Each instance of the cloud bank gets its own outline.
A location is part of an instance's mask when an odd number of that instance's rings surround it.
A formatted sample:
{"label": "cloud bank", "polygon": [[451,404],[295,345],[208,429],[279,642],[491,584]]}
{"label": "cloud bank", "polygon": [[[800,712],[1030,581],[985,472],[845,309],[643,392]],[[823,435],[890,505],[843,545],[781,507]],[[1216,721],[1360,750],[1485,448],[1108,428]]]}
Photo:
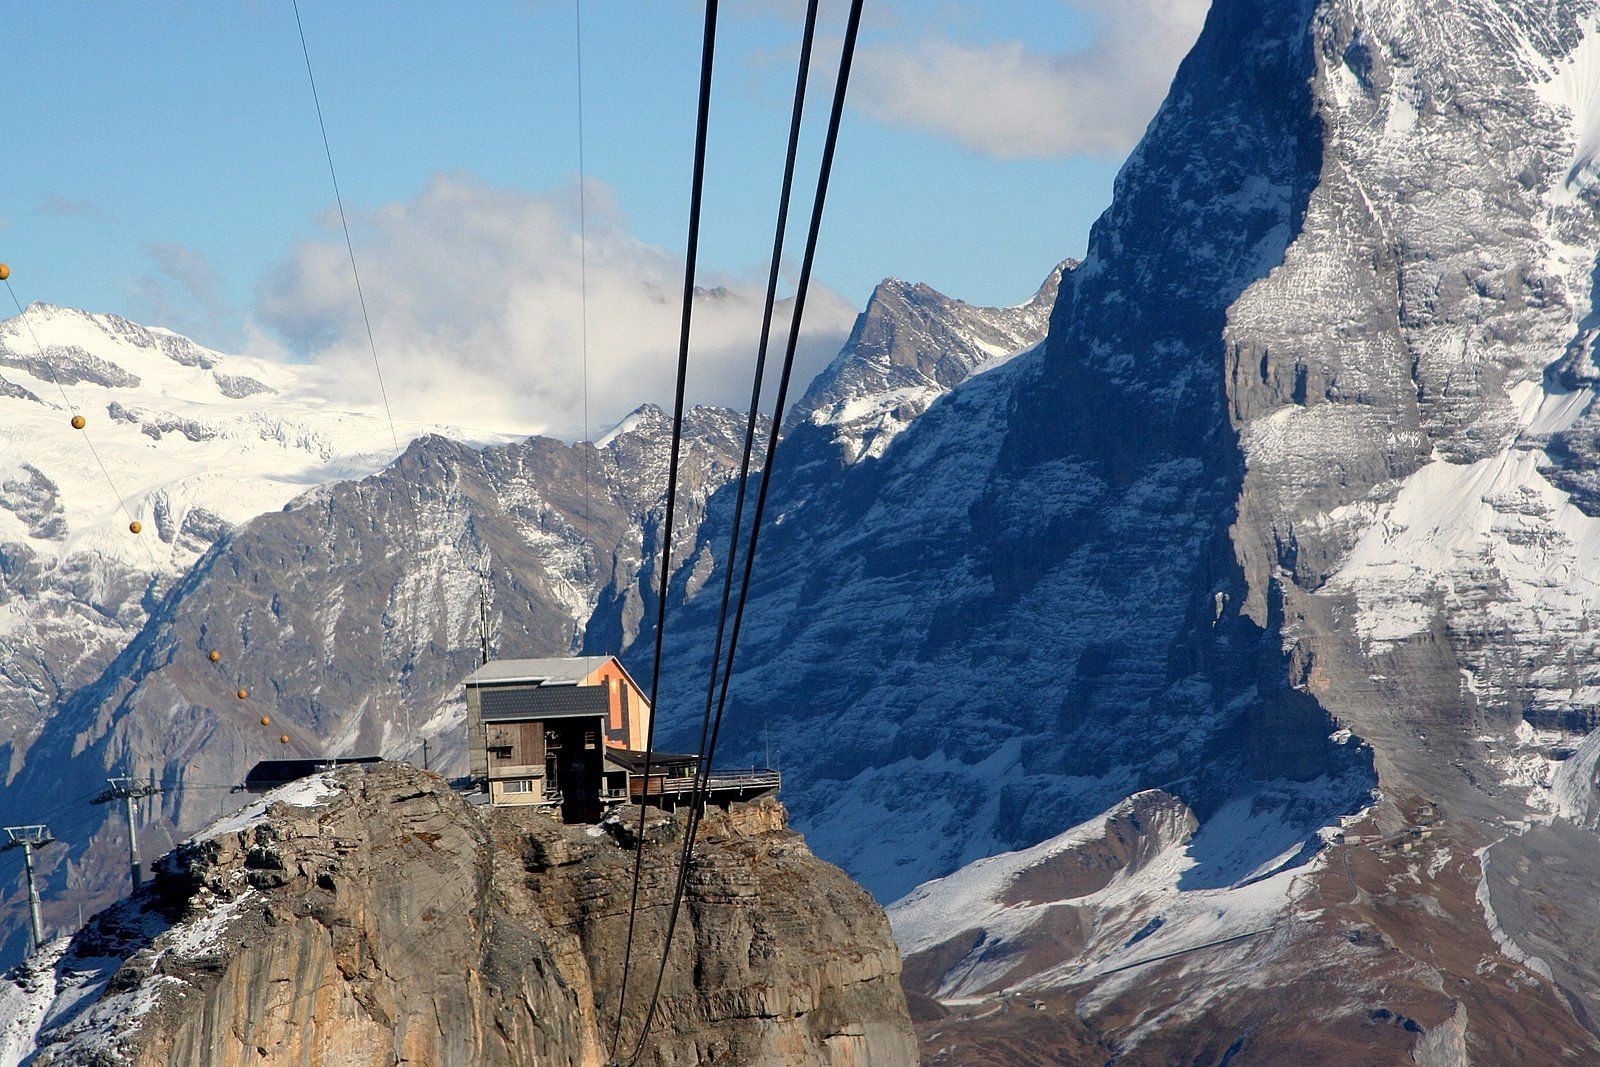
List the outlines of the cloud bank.
{"label": "cloud bank", "polygon": [[232,345],[238,338],[239,314],[224,295],[224,282],[220,273],[202,251],[179,243],[151,244],[144,249],[151,262],[150,269],[131,278],[129,288],[134,304],[134,316],[141,321],[159,324],[193,337]]}
{"label": "cloud bank", "polygon": [[[577,438],[583,437],[583,324],[576,187],[544,195],[493,187],[468,176],[441,175],[414,199],[351,217],[361,277],[395,418]],[[588,375],[591,436],[597,436],[642,402],[672,403],[680,323],[682,254],[642,242],[628,232],[606,187],[592,181],[588,188]],[[331,217],[323,237],[298,243],[286,263],[263,284],[256,310],[256,323],[288,349],[336,372],[356,401],[376,402],[377,383],[342,235]],[[765,280],[761,276],[704,278],[694,311],[689,401],[746,408]],[[809,295],[793,395],[836,354],[852,326],[855,308],[815,282]],[[257,341],[255,354],[274,355],[272,341]],[[786,334],[774,327],[774,350],[779,356]],[[774,320],[787,326],[787,303]]]}
{"label": "cloud bank", "polygon": [[1177,66],[1198,35],[1210,0],[1061,0],[1093,16],[1097,33],[1087,48],[1067,53],[1038,52],[1019,40],[977,45],[932,37],[863,48],[859,59],[860,75],[851,88],[856,106],[882,122],[946,136],[981,154],[1006,159],[1048,158],[1079,154],[1118,158],[1135,144],[1162,100]]}

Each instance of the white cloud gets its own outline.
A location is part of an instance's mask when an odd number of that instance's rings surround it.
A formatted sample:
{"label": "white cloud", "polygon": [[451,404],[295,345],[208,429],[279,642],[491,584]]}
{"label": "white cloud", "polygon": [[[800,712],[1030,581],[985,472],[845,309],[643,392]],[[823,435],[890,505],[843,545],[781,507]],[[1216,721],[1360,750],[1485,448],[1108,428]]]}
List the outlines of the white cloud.
{"label": "white cloud", "polygon": [[168,327],[212,345],[231,345],[237,338],[239,316],[224,295],[221,275],[203,252],[182,244],[166,243],[149,245],[145,249],[153,268],[130,279],[129,288],[134,301],[134,315],[141,321]]}
{"label": "white cloud", "polygon": [[930,37],[911,43],[892,43],[863,47],[851,91],[853,103],[881,121],[940,134],[982,154],[1008,159],[1043,158],[1080,154],[1115,157],[1127,152],[1136,142],[1164,96],[1177,65],[1195,41],[1210,0],[1062,0],[1095,18],[1095,39],[1083,50],[1063,53],[1039,52],[1016,40],[980,45]]}
{"label": "white cloud", "polygon": [[58,195],[51,195],[35,209],[39,214],[49,216],[79,218],[102,223],[110,221],[109,217],[99,205],[87,198],[75,200]]}
{"label": "white cloud", "polygon": [[[468,176],[437,176],[417,198],[351,217],[361,275],[386,384],[396,417],[578,438],[582,433],[580,262],[575,187],[544,195],[488,186]],[[608,189],[592,181],[588,189],[588,305],[590,428],[594,437],[643,401],[671,404],[680,324],[681,253],[644,243],[627,232]],[[357,400],[376,399],[376,379],[342,237],[334,218],[324,239],[302,242],[262,289],[256,313],[261,324],[299,353],[338,372]],[[695,304],[689,400],[746,408],[765,274],[753,278],[701,277],[704,292]],[[797,363],[795,393],[837,352],[853,322],[854,310],[841,297],[813,283]],[[774,326],[773,365],[780,359],[785,333]],[[788,316],[781,309],[774,322],[787,326]]]}

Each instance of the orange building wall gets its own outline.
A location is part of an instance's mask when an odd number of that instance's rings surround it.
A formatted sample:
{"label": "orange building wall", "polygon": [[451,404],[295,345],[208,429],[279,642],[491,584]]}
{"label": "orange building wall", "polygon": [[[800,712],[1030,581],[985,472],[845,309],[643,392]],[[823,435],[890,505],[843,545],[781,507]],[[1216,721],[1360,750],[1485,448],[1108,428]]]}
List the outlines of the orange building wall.
{"label": "orange building wall", "polygon": [[626,743],[617,742],[608,737],[605,742],[608,747],[641,750],[645,747],[649,726],[650,709],[645,695],[613,657],[585,679],[584,684],[603,684],[609,687],[610,714],[609,725],[614,730],[624,725],[622,689],[626,687],[630,691],[629,708],[632,713],[628,718]]}

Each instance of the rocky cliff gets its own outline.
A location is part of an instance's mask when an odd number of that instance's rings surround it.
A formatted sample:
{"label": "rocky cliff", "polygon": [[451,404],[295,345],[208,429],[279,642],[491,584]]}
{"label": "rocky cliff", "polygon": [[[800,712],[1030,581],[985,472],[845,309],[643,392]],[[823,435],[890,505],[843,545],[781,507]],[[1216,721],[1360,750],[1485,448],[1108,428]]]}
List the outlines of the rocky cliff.
{"label": "rocky cliff", "polygon": [[[0,1059],[8,1063],[129,1065],[368,1064],[606,1064],[621,973],[632,855],[628,829],[567,826],[531,811],[472,809],[434,776],[403,763],[346,769],[285,787],[164,857],[151,885],[12,974],[0,995]],[[881,910],[840,871],[812,857],[775,800],[710,814],[704,823],[656,1020],[641,1064],[828,1064],[857,1067],[916,1063],[916,1049],[899,987],[899,959]],[[622,1025],[625,1043],[638,1035],[659,954],[682,821],[656,814],[649,823],[634,976]]]}

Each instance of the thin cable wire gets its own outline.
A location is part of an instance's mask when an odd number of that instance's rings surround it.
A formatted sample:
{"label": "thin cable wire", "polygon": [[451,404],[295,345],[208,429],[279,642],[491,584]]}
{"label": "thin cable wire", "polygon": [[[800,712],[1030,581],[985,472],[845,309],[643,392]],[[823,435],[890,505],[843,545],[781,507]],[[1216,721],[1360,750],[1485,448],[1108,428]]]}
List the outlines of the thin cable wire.
{"label": "thin cable wire", "polygon": [[582,48],[582,0],[574,0],[577,101],[577,138],[580,241],[580,305],[583,441],[582,453],[583,463],[584,515],[586,523],[591,521],[590,469],[590,436],[588,341],[586,204],[586,190],[584,92]]}
{"label": "thin cable wire", "polygon": [[297,0],[291,0],[329,170],[361,311],[383,403],[396,452],[400,452],[398,437],[387,392],[357,264],[329,140]]}
{"label": "thin cable wire", "polygon": [[[760,412],[760,404],[790,206],[818,9],[818,0],[809,0],[800,51],[784,170],[767,283],[732,526],[724,568],[725,573],[699,743],[696,779],[690,795],[688,823],[680,856],[677,879],[652,998],[652,1005],[659,995],[689,875],[690,864],[706,797],[714,754],[709,747],[717,685],[747,495],[748,482]],[[647,1016],[645,1031],[651,1022]]]}
{"label": "thin cable wire", "polygon": [[[4,283],[18,314],[18,321],[22,322],[32,340],[40,362],[44,367],[50,380],[60,394],[71,415],[76,417],[79,411],[60,382],[48,357],[10,282],[7,278]],[[108,471],[88,432],[86,428],[79,431],[83,436],[83,440],[124,515],[131,524],[137,521]],[[141,539],[140,543],[155,566],[159,568],[160,564],[149,544]]]}
{"label": "thin cable wire", "polygon": [[[789,388],[835,152],[864,0],[852,0],[844,41],[807,239],[799,277],[766,455],[766,464],[744,560],[744,568],[724,670],[723,681],[706,756],[707,762],[713,760],[722,720],[766,505],[786,397]],[[630,1063],[636,1062],[643,1051],[657,1009],[660,990],[670,948],[671,920],[655,987]],[[686,850],[673,911],[679,909],[690,854]]]}
{"label": "thin cable wire", "polygon": [[[286,725],[273,719],[271,713],[256,703],[252,689],[237,681],[237,675],[232,675],[232,684],[236,685],[235,698],[255,719],[262,728],[276,727],[278,731],[277,737],[290,737],[289,746],[295,743],[295,735],[289,732]],[[212,662],[207,655],[206,662],[213,671],[227,679],[230,675],[229,669],[222,661]],[[286,744],[280,741],[280,747]]]}
{"label": "thin cable wire", "polygon": [[618,996],[617,1015],[611,1042],[612,1057],[620,1039],[636,924],[638,898],[644,850],[645,824],[655,729],[659,714],[658,700],[666,616],[681,439],[688,364],[709,113],[714,62],[718,0],[706,0],[698,102],[696,136],[682,304],[682,314],[673,425],[668,476],[650,698],[651,713],[647,730],[642,779],[645,793],[641,798],[637,845],[634,864],[623,974]]}

